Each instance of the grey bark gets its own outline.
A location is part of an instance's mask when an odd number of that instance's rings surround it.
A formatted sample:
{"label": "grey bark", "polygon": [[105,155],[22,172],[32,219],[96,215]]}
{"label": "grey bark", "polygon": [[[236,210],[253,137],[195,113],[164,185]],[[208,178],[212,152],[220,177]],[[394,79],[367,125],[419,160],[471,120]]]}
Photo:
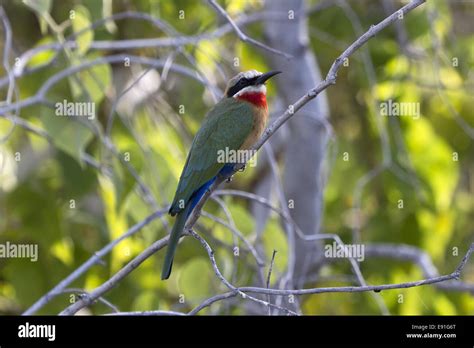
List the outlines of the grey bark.
{"label": "grey bark", "polygon": [[[295,222],[305,234],[310,235],[318,233],[321,225],[323,206],[322,195],[323,191],[322,164],[324,159],[328,137],[327,128],[324,123],[329,114],[327,97],[324,91],[313,101],[304,106],[286,125],[289,135],[284,157],[284,190],[287,201],[294,200],[294,207],[290,212]],[[283,57],[271,54],[267,55],[270,64],[273,69],[284,72],[272,81],[277,84],[278,92],[284,103],[288,106],[316,85],[321,79],[321,73],[315,56],[309,47],[308,26],[307,18],[304,13],[306,3],[302,0],[273,0],[265,2],[265,9],[270,12],[281,12],[288,13],[288,19],[266,21],[264,28],[267,41],[270,46],[290,54],[294,57],[289,60]],[[294,251],[295,259],[293,273],[293,286],[302,286],[309,271],[315,263],[321,250],[317,243],[304,240],[295,235]],[[296,283],[296,279],[304,281]]]}

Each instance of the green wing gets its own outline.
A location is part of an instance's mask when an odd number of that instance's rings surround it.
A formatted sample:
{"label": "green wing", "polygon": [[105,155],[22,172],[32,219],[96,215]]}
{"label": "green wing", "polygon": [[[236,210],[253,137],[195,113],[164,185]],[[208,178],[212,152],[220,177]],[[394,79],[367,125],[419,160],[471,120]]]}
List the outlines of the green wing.
{"label": "green wing", "polygon": [[239,101],[233,98],[224,98],[213,107],[207,115],[193,142],[184,167],[170,211],[173,214],[180,212],[184,207],[178,203],[183,202],[186,206],[192,194],[204,184],[216,175],[221,170],[225,163],[218,163],[218,151],[226,149],[227,146],[229,150],[238,150],[244,142],[252,130],[254,119],[251,105],[245,102]]}

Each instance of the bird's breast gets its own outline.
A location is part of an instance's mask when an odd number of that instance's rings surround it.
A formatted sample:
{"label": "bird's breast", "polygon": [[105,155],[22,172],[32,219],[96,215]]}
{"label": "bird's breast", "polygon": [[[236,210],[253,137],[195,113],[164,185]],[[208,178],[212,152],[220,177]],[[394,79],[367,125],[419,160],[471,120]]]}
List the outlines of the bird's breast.
{"label": "bird's breast", "polygon": [[265,101],[265,107],[261,107],[253,106],[253,123],[252,128],[249,134],[242,145],[240,149],[245,150],[251,148],[255,144],[262,134],[265,128],[268,116],[268,111],[266,105]]}

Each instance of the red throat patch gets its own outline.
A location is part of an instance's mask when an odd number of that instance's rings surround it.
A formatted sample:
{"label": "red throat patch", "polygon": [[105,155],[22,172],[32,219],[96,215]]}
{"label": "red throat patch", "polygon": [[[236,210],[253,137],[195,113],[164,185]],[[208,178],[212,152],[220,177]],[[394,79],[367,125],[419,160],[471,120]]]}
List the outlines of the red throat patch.
{"label": "red throat patch", "polygon": [[242,100],[249,102],[255,106],[262,108],[267,108],[266,97],[265,93],[257,92],[249,92],[238,96],[237,99]]}

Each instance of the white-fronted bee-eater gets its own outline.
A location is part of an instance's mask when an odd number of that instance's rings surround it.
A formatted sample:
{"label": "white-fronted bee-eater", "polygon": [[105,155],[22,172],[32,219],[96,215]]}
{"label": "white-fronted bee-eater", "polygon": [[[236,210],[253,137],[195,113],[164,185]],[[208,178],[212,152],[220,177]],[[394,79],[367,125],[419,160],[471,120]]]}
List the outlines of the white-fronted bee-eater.
{"label": "white-fronted bee-eater", "polygon": [[268,109],[266,99],[266,80],[281,72],[275,71],[263,73],[254,70],[238,73],[229,81],[224,96],[207,114],[201,126],[194,139],[181,175],[172,205],[169,210],[169,214],[177,217],[171,233],[161,275],[161,279],[168,279],[170,275],[175,252],[187,219],[203,195],[220,173],[226,176],[232,173],[235,164],[219,160],[219,154],[223,151],[230,151],[249,150],[263,134],[268,116]]}

